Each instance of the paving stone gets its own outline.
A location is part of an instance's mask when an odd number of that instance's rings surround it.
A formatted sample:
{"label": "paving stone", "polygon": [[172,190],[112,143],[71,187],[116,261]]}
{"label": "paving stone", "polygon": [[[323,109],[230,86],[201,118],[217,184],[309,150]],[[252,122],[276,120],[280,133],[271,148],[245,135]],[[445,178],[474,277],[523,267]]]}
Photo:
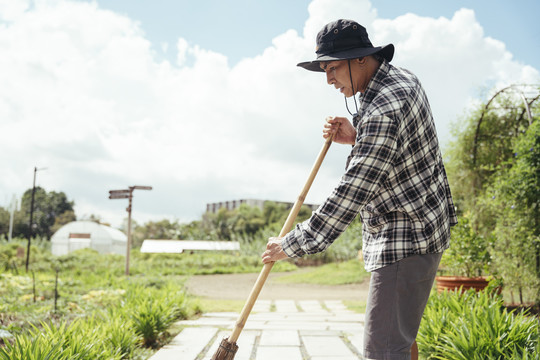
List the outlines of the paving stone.
{"label": "paving stone", "polygon": [[328,328],[328,325],[324,323],[310,323],[294,322],[268,321],[262,329],[274,330],[278,329],[301,330],[323,330]]}
{"label": "paving stone", "polygon": [[353,360],[357,360],[360,358],[357,356],[336,356],[334,355],[330,357],[326,356],[318,356],[310,357],[310,360]]}
{"label": "paving stone", "polygon": [[[319,301],[301,301],[297,303],[304,311],[298,311],[297,304],[293,300],[275,300],[277,312],[268,312],[273,301],[262,301],[259,305],[259,313],[254,311],[250,316],[238,340],[239,349],[235,356],[235,360],[264,360],[268,359],[301,360],[305,354],[309,360],[338,360],[361,359],[358,355],[362,351],[363,335],[363,314],[357,314],[342,308],[344,303],[337,301],[325,301],[323,305],[331,311],[327,311]],[[169,344],[157,352],[150,360],[210,360],[222,339],[228,336],[238,317],[238,313],[208,313],[196,320],[178,322],[183,326],[196,326],[186,328]],[[343,337],[347,337],[350,344],[344,342]],[[357,353],[350,349],[357,349]],[[255,352],[257,357],[252,356]]]}
{"label": "paving stone", "polygon": [[[237,344],[239,347],[236,354],[234,358],[236,360],[250,360],[254,345],[255,345],[256,339],[260,335],[260,331],[243,331],[238,339]],[[211,360],[212,356],[215,354],[222,339],[229,336],[231,332],[223,332],[225,331],[219,333],[216,340],[213,344],[209,349],[206,354],[203,358],[203,360]]]}
{"label": "paving stone", "polygon": [[363,332],[364,326],[360,323],[328,323],[327,325],[329,330],[340,330],[345,331],[350,333]]}
{"label": "paving stone", "polygon": [[257,312],[270,312],[272,301],[270,300],[257,300],[252,310],[252,312],[256,313]]}
{"label": "paving stone", "polygon": [[199,318],[201,319],[193,320],[186,320],[180,321],[177,323],[183,326],[198,326],[219,327],[228,327],[232,324],[234,324],[235,320],[230,319],[218,318]]}
{"label": "paving stone", "polygon": [[252,314],[248,319],[248,323],[250,320],[256,321],[260,321],[279,320],[277,319],[285,320],[289,318],[289,314],[281,313],[269,312],[265,312],[267,313]]}
{"label": "paving stone", "polygon": [[363,343],[364,345],[363,336],[363,332],[358,332],[348,337],[348,338],[352,345],[356,348],[359,353],[363,354]]}
{"label": "paving stone", "polygon": [[334,331],[326,330],[300,330],[299,333],[301,337],[306,336],[339,336],[341,333],[341,331],[332,330]]}
{"label": "paving stone", "polygon": [[259,346],[300,346],[300,339],[297,330],[266,330],[266,329],[262,331]]}
{"label": "paving stone", "polygon": [[293,312],[298,312],[298,309],[294,300],[276,300],[275,303],[276,309],[276,313],[280,314]]}
{"label": "paving stone", "polygon": [[304,360],[301,352],[300,347],[284,347],[258,346],[256,354],[256,359],[259,360]]}
{"label": "paving stone", "polygon": [[302,300],[304,301],[299,301],[299,305],[301,309],[305,312],[310,313],[321,313],[330,314],[327,310],[323,308],[320,302],[316,300]]}
{"label": "paving stone", "polygon": [[[247,330],[256,330],[265,329],[267,322],[265,321],[248,321],[244,326],[244,331]],[[232,329],[234,326],[229,327]]]}
{"label": "paving stone", "polygon": [[338,300],[325,300],[324,303],[327,308],[331,311],[335,312],[336,311],[349,311],[343,303],[342,301]]}
{"label": "paving stone", "polygon": [[170,344],[167,345],[154,354],[149,360],[164,360],[195,359],[203,350],[211,340],[217,333],[217,328],[200,328],[194,327],[192,328],[186,328],[175,337]]}
{"label": "paving stone", "polygon": [[333,359],[339,357],[354,357],[356,356],[347,346],[340,337],[334,336],[303,336],[302,340],[306,348],[308,354],[313,357],[316,356],[324,357],[325,356]]}

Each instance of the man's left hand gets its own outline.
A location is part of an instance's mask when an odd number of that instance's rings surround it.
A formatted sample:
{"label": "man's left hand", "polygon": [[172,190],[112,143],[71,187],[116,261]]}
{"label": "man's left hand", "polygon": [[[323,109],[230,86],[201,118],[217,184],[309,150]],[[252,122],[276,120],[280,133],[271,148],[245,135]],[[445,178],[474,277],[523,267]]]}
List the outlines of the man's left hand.
{"label": "man's left hand", "polygon": [[262,255],[262,262],[265,264],[273,262],[287,258],[287,254],[283,250],[281,244],[282,238],[271,237],[268,241],[266,251]]}

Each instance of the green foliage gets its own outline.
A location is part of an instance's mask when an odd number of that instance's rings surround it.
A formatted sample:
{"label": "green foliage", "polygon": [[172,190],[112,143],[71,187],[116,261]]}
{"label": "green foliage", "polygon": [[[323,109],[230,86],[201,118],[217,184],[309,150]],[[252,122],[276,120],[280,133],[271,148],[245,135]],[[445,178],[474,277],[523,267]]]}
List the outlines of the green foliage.
{"label": "green foliage", "polygon": [[537,120],[530,126],[526,132],[515,141],[513,158],[509,160],[507,166],[496,174],[481,201],[482,205],[495,217],[493,234],[496,240],[493,246],[494,262],[496,267],[505,279],[505,285],[511,289],[519,292],[521,298],[523,289],[529,288],[536,295],[535,300],[540,303],[540,152],[540,124]]}
{"label": "green foliage", "polygon": [[[183,288],[183,279],[175,275],[164,276],[160,273],[168,263],[155,269],[144,266],[145,259],[134,257],[135,267],[147,269],[145,276],[133,276],[127,279],[123,274],[124,257],[115,255],[101,255],[90,249],[83,249],[62,257],[54,257],[46,249],[38,247],[35,253],[41,255],[33,265],[33,272],[16,275],[13,268],[0,274],[0,319],[2,328],[15,335],[14,340],[6,340],[6,346],[0,349],[0,359],[86,359],[139,359],[148,347],[160,346],[168,337],[167,329],[176,319],[185,319],[201,311],[199,306],[188,297]],[[58,309],[54,311],[55,268],[59,270],[59,291]],[[0,254],[11,253],[17,245],[10,243],[0,243]]]}
{"label": "green foliage", "polygon": [[146,239],[187,239],[184,237],[180,237],[181,233],[179,227],[180,229],[180,224],[176,221],[172,222],[167,219],[159,221],[151,221],[147,222],[144,226],[136,226],[132,234],[132,243],[133,247],[138,248],[142,245],[142,242]]}
{"label": "green foliage", "polygon": [[292,274],[281,276],[275,280],[280,283],[297,283],[325,285],[338,285],[360,283],[369,277],[369,273],[364,270],[363,263],[356,259],[355,259],[344,262],[339,262],[331,263],[316,267],[304,272],[299,272]]}
{"label": "green foliage", "polygon": [[[521,99],[511,94],[507,95],[503,93],[493,99],[488,108],[485,104],[480,104],[456,125],[453,131],[454,138],[445,153],[447,159],[446,166],[450,183],[452,187],[455,202],[459,210],[472,210],[476,203],[477,198],[482,192],[492,176],[503,167],[513,154],[512,147],[514,139],[524,133],[529,125]],[[538,113],[537,109],[533,107],[533,113]]]}
{"label": "green foliage", "polygon": [[121,360],[123,355],[118,348],[114,348],[103,341],[108,336],[103,334],[101,326],[91,327],[83,320],[77,319],[70,326],[65,321],[57,325],[46,323],[42,323],[40,328],[34,326],[32,330],[18,335],[13,343],[7,343],[5,349],[0,349],[0,359],[21,360],[45,360],[49,359],[70,360],[85,360],[89,359],[106,360]]}
{"label": "green foliage", "polygon": [[491,267],[483,271],[502,277],[505,285],[505,291],[518,292],[522,303],[526,300],[526,293],[530,294],[529,299],[540,303],[540,235],[539,214],[540,200],[540,140],[538,119],[540,112],[540,102],[537,97],[529,103],[533,119],[529,119],[521,97],[515,92],[501,92],[487,104],[481,104],[462,121],[455,135],[455,139],[446,152],[446,166],[453,196],[460,215],[466,214],[470,228],[476,236],[469,238],[471,246],[459,241],[453,242],[442,263],[449,262],[456,263],[469,257],[478,250],[478,241],[484,239],[488,245],[487,250],[491,257],[491,263],[485,262]]}
{"label": "green foliage", "polygon": [[[33,234],[46,238],[50,238],[52,235],[52,228],[55,223],[57,218],[64,216],[68,222],[74,219],[64,214],[67,212],[73,215],[73,210],[74,202],[68,200],[66,194],[62,192],[57,192],[53,191],[49,192],[40,187],[36,187],[35,191],[34,202],[33,222],[37,227],[33,230]],[[31,203],[32,189],[28,189],[23,195],[22,199],[21,210],[27,219],[29,218]],[[23,234],[15,234],[18,235],[22,235],[27,234],[28,228],[26,224],[26,232]]]}
{"label": "green foliage", "polygon": [[172,308],[161,302],[156,302],[155,299],[150,299],[146,298],[138,304],[133,311],[132,316],[133,326],[136,334],[142,337],[145,346],[154,346],[156,343],[159,337],[171,324],[177,317],[177,308],[173,306]]}
{"label": "green foliage", "polygon": [[444,252],[441,262],[441,269],[453,276],[466,276],[468,277],[481,276],[488,272],[491,259],[488,249],[489,244],[488,240],[474,230],[471,226],[470,220],[470,216],[467,212],[464,216],[459,217],[458,224],[451,231],[451,245],[449,249]]}
{"label": "green foliage", "polygon": [[[198,252],[191,254],[144,254],[137,251],[132,251],[133,265],[130,272],[134,275],[143,275],[151,272],[166,275],[196,275],[219,274],[242,273],[259,272],[262,266],[260,255],[265,250],[263,249],[255,254],[245,255],[245,251],[240,252],[220,253]],[[279,262],[274,265],[273,271],[290,271],[296,269],[296,266],[287,262]]]}
{"label": "green foliage", "polygon": [[[74,202],[68,200],[64,192],[47,191],[40,187],[35,187],[34,201],[33,224],[34,224],[33,235],[45,239],[49,239],[56,230],[61,226],[71,221],[75,221],[74,206]],[[32,189],[27,189],[22,197],[21,209],[14,212],[14,216],[13,237],[28,237],[30,228],[29,226]],[[0,208],[0,235],[8,237],[10,214],[6,209]]]}
{"label": "green foliage", "polygon": [[[208,212],[204,214],[201,221],[197,223],[198,231],[194,231],[193,226],[191,227],[192,233],[196,233],[199,237],[198,239],[221,240],[230,240],[236,237],[241,236],[252,237],[267,228],[273,229],[277,226],[281,227],[284,224],[290,210],[286,204],[266,201],[262,210],[256,206],[250,206],[246,204],[242,204],[237,208],[233,210],[229,210],[225,208],[221,208],[215,213]],[[296,220],[297,222],[305,220],[311,216],[311,209],[304,204],[301,208]],[[185,240],[190,237],[184,237]],[[275,235],[279,235],[279,231]]]}
{"label": "green foliage", "polygon": [[[354,221],[338,239],[324,252],[311,255],[307,255],[302,258],[292,259],[288,260],[299,264],[320,264],[334,262],[342,262],[358,258],[358,253],[362,247],[362,225],[360,221]],[[266,247],[269,238],[278,236],[281,229],[282,225],[276,223],[263,229],[252,236],[234,234],[231,240],[239,241],[242,253],[256,256],[260,256]]]}
{"label": "green foliage", "polygon": [[7,237],[8,236],[9,228],[10,216],[10,212],[6,209],[0,207],[0,236],[3,236]]}
{"label": "green foliage", "polygon": [[455,292],[445,292],[432,295],[424,312],[423,318],[417,338],[420,355],[427,359],[461,360],[506,359],[532,359],[537,356],[540,349],[540,327],[536,318],[523,313],[509,312],[503,307],[501,298],[488,291],[476,292],[471,290],[465,293]]}

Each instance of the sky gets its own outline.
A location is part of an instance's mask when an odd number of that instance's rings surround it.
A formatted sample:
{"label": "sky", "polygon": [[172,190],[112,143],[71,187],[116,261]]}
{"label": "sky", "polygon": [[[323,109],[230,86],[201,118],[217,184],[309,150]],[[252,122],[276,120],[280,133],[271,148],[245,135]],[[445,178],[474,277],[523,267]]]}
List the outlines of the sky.
{"label": "sky", "polygon": [[[395,44],[396,51],[392,64],[412,70],[420,79],[429,97],[442,149],[452,140],[451,130],[475,103],[486,99],[496,90],[513,83],[540,83],[540,27],[535,17],[540,11],[540,1],[476,1],[261,0],[199,1],[169,0],[0,0],[0,191],[0,206],[8,208],[13,199],[32,187],[34,167],[39,168],[35,183],[49,191],[63,191],[74,204],[79,220],[94,215],[118,227],[126,216],[127,200],[108,200],[108,191],[135,185],[153,186],[151,191],[135,190],[133,204],[133,218],[138,224],[165,219],[183,222],[199,219],[208,203],[248,198],[295,202],[322,145],[321,129],[327,116],[348,116],[342,96],[325,82],[324,75],[297,68],[296,63],[314,58],[315,36],[323,25],[338,18],[354,19],[366,27],[373,45]],[[321,203],[332,191],[344,169],[348,146],[333,144],[305,202]]]}

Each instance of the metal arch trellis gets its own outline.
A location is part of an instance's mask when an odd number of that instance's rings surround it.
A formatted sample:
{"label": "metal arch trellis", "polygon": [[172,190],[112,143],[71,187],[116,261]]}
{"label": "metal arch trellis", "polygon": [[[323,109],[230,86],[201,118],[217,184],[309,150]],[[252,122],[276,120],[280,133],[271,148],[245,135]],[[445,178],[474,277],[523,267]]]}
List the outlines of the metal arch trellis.
{"label": "metal arch trellis", "polygon": [[[530,108],[533,103],[540,98],[540,85],[528,84],[515,84],[506,87],[496,92],[490,99],[486,104],[478,121],[477,125],[474,139],[473,152],[473,165],[476,165],[477,155],[477,151],[480,133],[480,128],[483,121],[485,115],[488,111],[489,107],[496,97],[508,91],[516,91],[522,100],[523,100],[524,108],[518,120],[522,120],[526,113],[529,121],[529,127],[532,123],[533,119],[532,114]],[[534,96],[527,97],[522,89],[525,88],[534,88],[537,94]]]}

